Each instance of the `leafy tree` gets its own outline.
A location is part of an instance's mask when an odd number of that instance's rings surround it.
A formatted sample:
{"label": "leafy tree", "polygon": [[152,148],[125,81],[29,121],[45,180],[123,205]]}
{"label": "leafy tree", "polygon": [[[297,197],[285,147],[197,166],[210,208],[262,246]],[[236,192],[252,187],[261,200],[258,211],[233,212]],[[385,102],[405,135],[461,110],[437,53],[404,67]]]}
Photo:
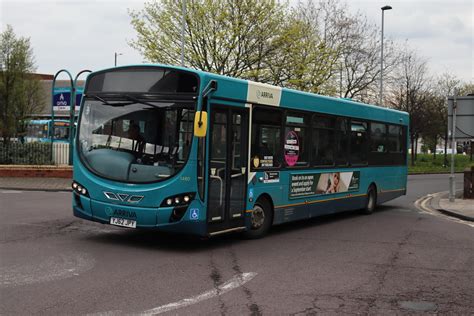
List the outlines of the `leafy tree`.
{"label": "leafy tree", "polygon": [[[288,5],[272,0],[196,0],[186,2],[185,53],[185,66],[211,72],[314,92],[321,92],[321,86],[329,79],[332,62],[326,61],[334,59],[332,51],[310,25],[308,21],[300,19],[296,12],[289,10]],[[138,35],[137,39],[131,42],[132,47],[137,48],[148,61],[169,64],[180,64],[181,52],[181,2],[166,0],[156,0],[145,4],[143,10],[130,12],[132,24]]]}
{"label": "leafy tree", "polygon": [[11,26],[7,25],[6,30],[0,34],[0,132],[5,144],[12,137],[21,135],[24,131],[26,118],[37,110],[43,107],[39,81],[34,78],[32,74],[35,70],[33,52],[30,46],[30,42],[28,38],[17,38]]}
{"label": "leafy tree", "polygon": [[[273,43],[278,39],[279,33],[275,31],[280,29],[283,24],[285,11],[284,6],[274,1],[267,0],[263,1],[253,0],[234,1],[218,0],[196,0],[186,2],[185,53],[185,65],[194,68],[226,75],[240,77],[247,72],[251,72],[252,76],[257,76],[263,60],[275,51],[276,47]],[[143,10],[130,12],[132,19],[132,24],[138,35],[137,39],[131,43],[132,47],[138,49],[148,61],[170,64],[180,64],[181,48],[181,1],[165,0],[147,2]]]}

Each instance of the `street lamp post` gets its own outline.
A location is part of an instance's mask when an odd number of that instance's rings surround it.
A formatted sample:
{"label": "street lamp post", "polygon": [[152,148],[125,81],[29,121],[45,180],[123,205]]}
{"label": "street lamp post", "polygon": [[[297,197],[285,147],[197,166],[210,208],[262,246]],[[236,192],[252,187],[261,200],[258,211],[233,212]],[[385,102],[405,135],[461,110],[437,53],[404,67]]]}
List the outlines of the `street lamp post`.
{"label": "street lamp post", "polygon": [[381,67],[380,74],[380,88],[379,105],[383,106],[383,52],[384,32],[384,11],[386,10],[390,10],[393,8],[392,7],[388,5],[381,7],[382,12],[382,16],[381,35],[381,58],[380,63]]}
{"label": "street lamp post", "polygon": [[114,65],[116,68],[117,64],[117,57],[124,54],[115,52],[114,55],[115,59],[114,57]]}
{"label": "street lamp post", "polygon": [[181,66],[184,67],[184,58],[185,42],[185,38],[186,18],[186,0],[183,0],[182,3],[182,17],[181,40]]}

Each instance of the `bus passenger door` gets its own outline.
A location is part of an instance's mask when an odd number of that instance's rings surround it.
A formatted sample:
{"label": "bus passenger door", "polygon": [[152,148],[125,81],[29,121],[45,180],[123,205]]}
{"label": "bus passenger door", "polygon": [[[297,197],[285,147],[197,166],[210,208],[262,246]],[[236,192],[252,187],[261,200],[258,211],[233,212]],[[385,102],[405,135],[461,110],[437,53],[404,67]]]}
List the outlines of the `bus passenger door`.
{"label": "bus passenger door", "polygon": [[244,108],[222,107],[213,105],[211,110],[210,121],[211,126],[210,131],[210,146],[208,192],[208,231],[211,235],[214,233],[235,229],[244,228],[245,224],[245,206],[247,178],[248,144],[248,109]]}

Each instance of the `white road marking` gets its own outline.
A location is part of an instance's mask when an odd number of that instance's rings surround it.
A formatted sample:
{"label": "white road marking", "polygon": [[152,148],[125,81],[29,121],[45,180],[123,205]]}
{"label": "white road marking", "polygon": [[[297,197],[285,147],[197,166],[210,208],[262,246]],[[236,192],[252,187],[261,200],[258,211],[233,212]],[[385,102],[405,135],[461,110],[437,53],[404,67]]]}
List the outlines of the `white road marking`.
{"label": "white road marking", "polygon": [[[135,315],[155,315],[175,310],[195,304],[200,302],[206,300],[222,295],[230,291],[239,287],[253,279],[258,273],[253,272],[249,272],[236,275],[226,282],[215,288],[193,297],[183,299],[179,301],[160,306],[143,312],[136,313]],[[88,316],[103,316],[116,315],[131,314],[117,310],[115,311],[111,311],[88,314]]]}
{"label": "white road marking", "polygon": [[82,253],[67,253],[51,257],[41,262],[37,263],[37,262],[24,265],[19,265],[7,267],[0,267],[0,286],[7,287],[33,284],[63,279],[79,275],[81,273],[90,269],[94,266],[95,260],[89,255]]}
{"label": "white road marking", "polygon": [[2,190],[4,191],[0,191],[0,193],[5,194],[16,194],[23,193],[23,191],[13,190]]}
{"label": "white road marking", "polygon": [[232,290],[241,286],[249,281],[255,277],[258,274],[253,272],[249,272],[248,273],[244,273],[235,276],[226,282],[216,288],[203,293],[199,295],[188,298],[172,303],[160,306],[146,311],[139,315],[154,315],[159,314],[195,304],[200,302],[217,296],[222,295]]}

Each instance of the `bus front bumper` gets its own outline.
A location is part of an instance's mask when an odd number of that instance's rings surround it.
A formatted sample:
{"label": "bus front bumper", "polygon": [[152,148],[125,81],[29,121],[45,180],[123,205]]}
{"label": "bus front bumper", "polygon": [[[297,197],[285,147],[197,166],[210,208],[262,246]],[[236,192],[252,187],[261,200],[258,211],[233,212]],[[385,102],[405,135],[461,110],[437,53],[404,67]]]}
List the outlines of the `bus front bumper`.
{"label": "bus front bumper", "polygon": [[196,217],[189,211],[197,209],[189,206],[180,220],[174,221],[170,220],[173,211],[173,207],[166,207],[148,208],[107,203],[100,201],[93,200],[84,196],[80,196],[74,193],[73,204],[73,213],[76,217],[105,224],[111,224],[111,218],[117,218],[135,221],[137,228],[153,228],[162,231],[188,233],[202,236],[206,236],[206,221],[200,216]]}

